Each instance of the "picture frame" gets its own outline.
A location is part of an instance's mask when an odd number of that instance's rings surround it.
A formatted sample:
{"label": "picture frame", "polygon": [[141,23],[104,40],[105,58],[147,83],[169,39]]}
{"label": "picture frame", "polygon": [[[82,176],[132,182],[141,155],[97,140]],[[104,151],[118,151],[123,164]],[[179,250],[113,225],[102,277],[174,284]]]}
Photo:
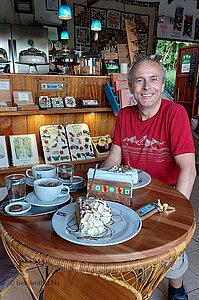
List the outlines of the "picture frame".
{"label": "picture frame", "polygon": [[36,135],[34,134],[29,134],[25,135],[11,135],[9,136],[11,149],[12,158],[12,162],[13,166],[31,165],[34,164],[39,163],[38,149],[37,148]]}
{"label": "picture frame", "polygon": [[9,167],[9,163],[8,159],[7,148],[6,143],[5,136],[0,136],[0,169],[3,168]]}
{"label": "picture frame", "polygon": [[42,109],[51,109],[52,107],[51,101],[49,96],[40,96],[39,99],[39,108]]}
{"label": "picture frame", "polygon": [[23,106],[23,105],[27,106],[30,105],[34,105],[33,95],[32,91],[13,91],[13,95],[14,103],[19,106]]}
{"label": "picture frame", "polygon": [[51,93],[52,92],[65,92],[65,83],[62,79],[62,81],[51,81],[39,80],[38,88],[39,92]]}
{"label": "picture frame", "polygon": [[57,0],[46,0],[46,10],[49,11],[58,11],[59,9],[59,1]]}
{"label": "picture frame", "polygon": [[64,98],[65,102],[65,107],[68,108],[72,108],[76,107],[76,101],[74,97],[70,96],[67,96]]}
{"label": "picture frame", "polygon": [[51,100],[52,108],[60,109],[58,108],[64,108],[64,103],[62,97],[51,97]]}
{"label": "picture frame", "polygon": [[33,12],[32,4],[32,0],[14,0],[14,9],[15,13],[19,13],[32,14]]}

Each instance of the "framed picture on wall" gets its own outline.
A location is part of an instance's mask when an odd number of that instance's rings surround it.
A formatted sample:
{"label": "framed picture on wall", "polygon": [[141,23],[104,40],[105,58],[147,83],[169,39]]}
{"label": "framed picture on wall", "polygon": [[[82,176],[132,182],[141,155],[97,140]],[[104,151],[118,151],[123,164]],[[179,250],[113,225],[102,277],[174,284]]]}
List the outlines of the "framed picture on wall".
{"label": "framed picture on wall", "polygon": [[59,5],[58,0],[46,0],[46,10],[51,11],[58,11],[59,7]]}
{"label": "framed picture on wall", "polygon": [[32,6],[32,0],[14,0],[14,9],[15,13],[22,13],[31,14],[33,13]]}

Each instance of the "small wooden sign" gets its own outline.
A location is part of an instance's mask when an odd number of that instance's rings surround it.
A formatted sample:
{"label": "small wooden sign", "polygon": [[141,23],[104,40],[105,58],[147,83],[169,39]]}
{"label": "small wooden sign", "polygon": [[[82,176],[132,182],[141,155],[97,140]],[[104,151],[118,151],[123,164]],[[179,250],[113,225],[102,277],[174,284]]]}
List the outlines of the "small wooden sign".
{"label": "small wooden sign", "polygon": [[13,93],[14,103],[18,106],[23,106],[34,105],[34,103],[32,91],[13,91]]}
{"label": "small wooden sign", "polygon": [[104,55],[104,59],[107,60],[111,60],[118,59],[118,53],[105,53]]}
{"label": "small wooden sign", "polygon": [[11,105],[12,101],[11,92],[10,79],[4,78],[6,79],[1,78],[0,81],[0,101],[4,101],[8,104],[9,102]]}
{"label": "small wooden sign", "polygon": [[82,106],[85,107],[98,107],[99,105],[98,100],[92,100],[88,99],[90,100],[82,99],[81,100]]}
{"label": "small wooden sign", "polygon": [[45,81],[39,80],[39,92],[45,92],[60,91],[62,91],[60,92],[65,91],[65,82],[63,81]]}

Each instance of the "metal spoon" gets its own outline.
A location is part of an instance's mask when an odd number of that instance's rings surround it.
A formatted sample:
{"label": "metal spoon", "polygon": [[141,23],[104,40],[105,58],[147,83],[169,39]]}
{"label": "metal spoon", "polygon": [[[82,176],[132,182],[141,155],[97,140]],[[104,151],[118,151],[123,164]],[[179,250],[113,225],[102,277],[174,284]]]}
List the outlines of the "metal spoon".
{"label": "metal spoon", "polygon": [[91,182],[90,188],[87,193],[85,197],[87,200],[91,191],[94,179],[95,175],[98,165],[97,163],[95,166],[95,167],[93,175]]}
{"label": "metal spoon", "polygon": [[126,142],[127,150],[127,162],[130,169],[129,157],[128,144],[128,142]]}

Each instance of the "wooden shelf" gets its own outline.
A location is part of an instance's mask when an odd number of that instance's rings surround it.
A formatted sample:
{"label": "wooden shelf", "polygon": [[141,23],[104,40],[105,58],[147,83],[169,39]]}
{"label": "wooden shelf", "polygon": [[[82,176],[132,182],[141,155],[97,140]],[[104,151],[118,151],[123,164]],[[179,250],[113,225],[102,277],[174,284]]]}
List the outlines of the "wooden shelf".
{"label": "wooden shelf", "polygon": [[[27,165],[25,166],[11,166],[7,168],[1,168],[0,170],[0,174],[7,174],[18,173],[23,172],[24,173],[27,169],[32,167],[32,165]],[[82,160],[72,161],[68,161],[68,163],[71,163],[75,165],[81,164],[94,163],[100,162],[105,160],[107,158],[105,155],[104,157],[100,157],[96,158]],[[40,164],[45,163],[43,160],[44,159],[40,157]],[[55,163],[54,165],[56,165]]]}
{"label": "wooden shelf", "polygon": [[65,114],[71,114],[88,113],[92,112],[95,113],[108,112],[112,112],[112,108],[110,107],[102,107],[94,108],[90,107],[92,108],[82,108],[64,109],[57,109],[47,110],[29,111],[15,111],[7,112],[9,111],[0,112],[0,116],[8,116],[33,115],[46,115]]}

